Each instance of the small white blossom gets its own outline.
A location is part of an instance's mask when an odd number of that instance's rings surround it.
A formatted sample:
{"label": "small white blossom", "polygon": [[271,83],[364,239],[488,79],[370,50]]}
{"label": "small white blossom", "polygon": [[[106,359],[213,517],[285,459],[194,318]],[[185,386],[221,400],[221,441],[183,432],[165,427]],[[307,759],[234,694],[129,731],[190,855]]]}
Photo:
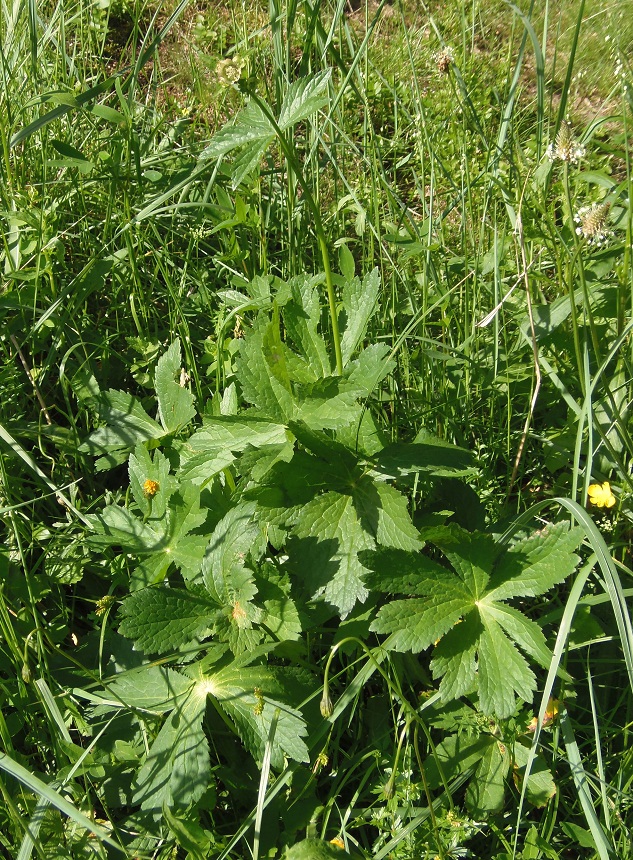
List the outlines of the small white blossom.
{"label": "small white blossom", "polygon": [[219,61],[216,67],[216,76],[221,85],[228,86],[236,84],[241,79],[242,71],[246,64],[246,61],[238,55],[234,57],[225,59]]}
{"label": "small white blossom", "polygon": [[608,220],[608,216],[611,206],[607,201],[603,203],[594,203],[589,206],[582,207],[574,216],[574,220],[578,225],[576,228],[576,234],[587,240],[588,245],[594,245],[598,247],[605,245],[613,234],[607,227]]}
{"label": "small white blossom", "polygon": [[579,159],[583,157],[585,153],[585,148],[578,144],[574,138],[571,125],[568,121],[563,121],[556,137],[555,143],[549,145],[546,151],[546,157],[552,161],[559,160],[573,164],[578,163]]}

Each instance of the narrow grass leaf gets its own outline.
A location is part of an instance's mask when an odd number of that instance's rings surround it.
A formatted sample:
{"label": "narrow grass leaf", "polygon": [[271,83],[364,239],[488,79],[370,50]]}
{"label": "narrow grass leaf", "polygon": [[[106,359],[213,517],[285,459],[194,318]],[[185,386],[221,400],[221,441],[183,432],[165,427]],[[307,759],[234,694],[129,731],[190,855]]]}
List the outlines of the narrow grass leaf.
{"label": "narrow grass leaf", "polygon": [[89,831],[111,847],[121,853],[126,854],[125,850],[111,838],[105,830],[85,816],[55,790],[27,770],[4,752],[0,752],[0,768],[36,794],[45,799],[53,806],[76,823],[81,828]]}

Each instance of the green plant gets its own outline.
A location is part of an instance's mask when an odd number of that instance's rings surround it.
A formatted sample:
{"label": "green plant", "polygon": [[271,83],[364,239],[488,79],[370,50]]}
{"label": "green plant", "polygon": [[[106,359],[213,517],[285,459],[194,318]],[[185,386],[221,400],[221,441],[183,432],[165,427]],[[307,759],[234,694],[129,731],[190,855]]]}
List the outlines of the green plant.
{"label": "green plant", "polygon": [[[158,422],[131,396],[111,391],[100,395],[101,415],[107,424],[92,433],[85,445],[106,468],[129,456],[130,496],[128,505],[111,504],[90,518],[89,543],[100,551],[123,553],[134,563],[129,579],[133,593],[123,600],[119,629],[147,658],[103,678],[106,692],[94,698],[99,712],[146,713],[140,724],[167,715],[131,785],[131,802],[157,814],[164,805],[186,810],[206,795],[223,758],[209,749],[202,723],[219,720],[237,735],[255,761],[283,772],[289,760],[306,763],[323,733],[311,703],[319,693],[315,647],[326,650],[344,634],[348,616],[366,638],[371,631],[387,636],[383,647],[371,650],[369,666],[379,667],[387,650],[422,651],[438,639],[429,670],[442,679],[438,694],[445,703],[464,696],[476,702],[477,713],[505,721],[517,714],[516,695],[530,704],[536,678],[517,649],[546,669],[552,659],[540,627],[508,602],[515,598],[538,596],[572,573],[581,532],[560,525],[508,545],[452,525],[416,530],[403,491],[414,477],[429,486],[439,479],[473,474],[468,453],[423,434],[412,443],[387,443],[373,421],[371,401],[391,366],[385,346],[359,348],[377,296],[377,274],[344,283],[340,316],[346,366],[341,377],[332,374],[320,329],[319,278],[297,278],[289,283],[256,281],[249,298],[259,309],[240,340],[233,380],[202,417],[202,427],[186,435],[195,413],[176,341],[158,361],[155,376]],[[495,798],[485,809],[499,810],[511,759],[497,753],[511,735],[487,733],[472,741],[468,761],[476,796],[488,796],[494,770]],[[528,799],[551,796],[551,778],[539,758],[528,781]],[[449,773],[457,737],[449,737],[431,755]],[[419,720],[396,680],[388,681],[410,722]],[[424,541],[440,548],[455,570],[421,552]],[[327,679],[320,711],[335,720]],[[385,602],[380,592],[412,593],[413,599]],[[523,768],[530,745],[518,745],[512,758]],[[176,663],[177,669],[154,665],[154,656]],[[427,775],[427,792],[446,785]],[[472,811],[482,811],[484,801],[471,801]],[[208,699],[216,716],[205,718]]]}
{"label": "green plant", "polygon": [[546,669],[550,666],[552,657],[540,626],[507,602],[513,599],[538,596],[550,590],[571,574],[579,560],[574,551],[582,540],[582,528],[569,529],[564,522],[515,542],[509,547],[495,543],[491,535],[470,533],[456,526],[431,529],[421,535],[441,551],[452,569],[426,556],[417,556],[401,551],[385,549],[362,558],[374,573],[366,579],[373,590],[410,595],[408,599],[394,600],[381,608],[371,630],[389,636],[389,647],[399,651],[419,652],[435,645],[431,667],[435,679],[441,678],[439,689],[444,702],[476,692],[482,713],[504,719],[516,713],[516,695],[529,703],[536,688],[536,680],[521,651]]}

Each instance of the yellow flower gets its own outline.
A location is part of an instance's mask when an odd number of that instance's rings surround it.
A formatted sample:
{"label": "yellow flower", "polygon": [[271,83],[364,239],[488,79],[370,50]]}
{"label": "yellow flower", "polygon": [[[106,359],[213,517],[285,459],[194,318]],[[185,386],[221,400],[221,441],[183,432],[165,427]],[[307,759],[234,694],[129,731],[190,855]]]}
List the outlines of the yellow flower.
{"label": "yellow flower", "polygon": [[598,484],[593,484],[588,487],[589,502],[599,508],[610,508],[616,503],[616,499],[611,490],[609,482],[604,482],[602,485]]}
{"label": "yellow flower", "polygon": [[143,485],[143,490],[144,494],[147,498],[151,498],[159,491],[160,487],[159,483],[151,479],[147,479]]}
{"label": "yellow flower", "polygon": [[[544,715],[542,727],[546,727],[553,723],[557,717],[559,712],[559,700],[550,697]],[[527,732],[533,732],[537,729],[538,722],[537,718],[533,717],[527,727]]]}

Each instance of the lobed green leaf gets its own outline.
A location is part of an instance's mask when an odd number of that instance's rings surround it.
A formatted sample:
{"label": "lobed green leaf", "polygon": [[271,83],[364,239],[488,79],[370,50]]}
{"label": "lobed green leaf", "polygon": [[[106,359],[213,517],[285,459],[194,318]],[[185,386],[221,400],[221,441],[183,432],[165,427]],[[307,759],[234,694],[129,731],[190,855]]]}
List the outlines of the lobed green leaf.
{"label": "lobed green leaf", "polygon": [[135,641],[136,647],[145,652],[162,654],[179,648],[183,645],[193,641],[211,627],[218,607],[204,590],[198,589],[190,591],[160,586],[147,588],[136,591],[123,602],[121,610],[122,620],[118,631],[123,635]]}

